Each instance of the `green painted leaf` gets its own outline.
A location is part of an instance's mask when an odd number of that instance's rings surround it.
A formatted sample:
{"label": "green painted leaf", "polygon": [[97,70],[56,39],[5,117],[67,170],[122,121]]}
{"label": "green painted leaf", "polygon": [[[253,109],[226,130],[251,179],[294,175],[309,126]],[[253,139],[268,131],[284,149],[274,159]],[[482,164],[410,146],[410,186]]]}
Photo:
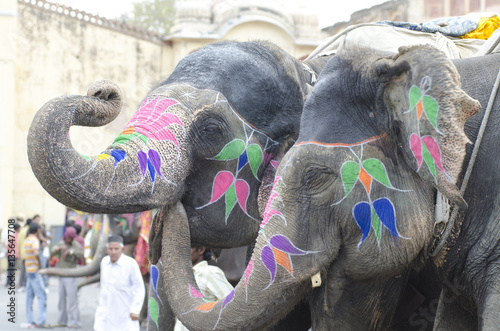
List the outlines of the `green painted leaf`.
{"label": "green painted leaf", "polygon": [[388,187],[392,188],[392,186],[389,181],[387,172],[384,166],[381,161],[377,159],[371,158],[372,159],[368,159],[363,162],[363,167],[366,172],[373,178],[384,185]]}
{"label": "green painted leaf", "polygon": [[131,134],[121,134],[117,137],[115,139],[112,145],[113,146],[120,144],[124,144],[129,141],[137,137],[139,137],[146,145],[148,139],[147,137],[137,132],[135,132]]}
{"label": "green painted leaf", "polygon": [[414,110],[413,109],[421,98],[421,92],[419,88],[417,86],[413,85],[410,90],[409,94],[410,110]]}
{"label": "green painted leaf", "polygon": [[262,162],[263,157],[261,147],[256,144],[252,144],[248,146],[247,151],[248,161],[250,165],[254,177],[258,179],[257,174],[259,168]]}
{"label": "green painted leaf", "polygon": [[231,211],[237,200],[237,197],[234,184],[232,184],[227,191],[225,196],[226,210],[225,216],[227,221],[228,216]]}
{"label": "green painted leaf", "polygon": [[426,144],[422,144],[422,154],[424,161],[427,165],[431,173],[435,178],[436,175],[436,169],[433,157],[432,156],[429,151],[425,145]]}
{"label": "green painted leaf", "polygon": [[424,96],[422,100],[423,107],[426,114],[434,128],[437,130],[437,121],[438,105],[436,101],[433,97],[428,96]]}
{"label": "green painted leaf", "polygon": [[345,162],[341,169],[341,176],[342,180],[345,190],[345,196],[347,196],[350,192],[357,181],[359,176],[360,171],[360,167],[358,163],[351,161]]}
{"label": "green painted leaf", "polygon": [[92,159],[88,156],[86,156],[82,154],[80,154],[81,157],[88,161]]}
{"label": "green painted leaf", "polygon": [[149,314],[153,320],[156,324],[158,327],[158,325],[159,305],[153,297],[150,297],[148,302],[148,306]]}
{"label": "green painted leaf", "polygon": [[371,212],[372,217],[371,220],[372,229],[373,228],[376,235],[378,243],[380,241],[381,227],[381,222],[375,210],[371,206],[372,211]]}
{"label": "green painted leaf", "polygon": [[242,140],[238,139],[235,139],[229,143],[223,148],[221,152],[214,157],[214,159],[219,160],[229,160],[238,158],[243,152],[245,149],[245,144]]}

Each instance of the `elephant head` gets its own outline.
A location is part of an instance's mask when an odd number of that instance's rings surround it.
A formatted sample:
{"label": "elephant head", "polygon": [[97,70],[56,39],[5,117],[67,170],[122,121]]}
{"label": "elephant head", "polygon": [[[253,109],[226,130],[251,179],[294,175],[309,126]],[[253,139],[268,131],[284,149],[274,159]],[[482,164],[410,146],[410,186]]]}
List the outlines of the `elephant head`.
{"label": "elephant head", "polygon": [[[355,304],[367,300],[353,284],[380,284],[404,272],[411,265],[423,259],[432,240],[435,195],[438,189],[454,203],[463,206],[456,184],[465,154],[465,146],[468,141],[463,131],[465,121],[478,110],[480,104],[461,91],[458,72],[444,54],[429,46],[402,47],[397,55],[382,53],[369,49],[346,49],[330,60],[321,73],[304,106],[299,138],[283,159],[278,169],[260,228],[254,251],[245,273],[235,289],[225,299],[215,302],[204,302],[190,271],[187,215],[180,203],[171,209],[164,223],[177,231],[163,233],[164,263],[178,268],[163,268],[164,284],[173,311],[189,329],[257,329],[282,315],[310,290],[312,278],[318,287],[308,296],[313,316],[313,328],[324,329],[342,328],[342,321],[353,320],[352,315],[344,315],[351,302],[340,302],[347,292],[358,294]],[[363,329],[376,325],[377,316],[366,314],[353,321]],[[380,291],[391,287],[380,286]]]}
{"label": "elephant head", "polygon": [[[65,96],[49,101],[35,116],[28,135],[28,154],[34,173],[44,188],[60,202],[74,209],[92,213],[130,213],[170,206],[181,200],[189,216],[192,240],[208,246],[233,247],[249,244],[255,237],[259,226],[258,195],[264,173],[273,171],[273,159],[281,156],[297,137],[301,111],[308,87],[302,64],[272,44],[260,42],[223,42],[209,45],[185,57],[176,67],[170,76],[149,92],[142,104],[123,131],[105,151],[95,156],[80,155],[72,146],[67,134],[72,125],[101,126],[113,120],[121,109],[121,93],[116,84],[109,81],[98,82],[91,86],[86,96]],[[155,223],[152,230],[152,241],[160,246],[161,240],[153,240],[163,224]]]}

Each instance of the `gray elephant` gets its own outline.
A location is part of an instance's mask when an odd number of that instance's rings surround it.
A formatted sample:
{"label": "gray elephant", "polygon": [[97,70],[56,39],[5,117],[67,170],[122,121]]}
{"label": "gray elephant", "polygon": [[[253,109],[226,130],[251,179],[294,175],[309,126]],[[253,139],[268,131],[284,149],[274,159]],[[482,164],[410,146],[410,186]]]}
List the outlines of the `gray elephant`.
{"label": "gray elephant", "polygon": [[[191,273],[186,272],[189,262],[189,231],[186,212],[180,204],[165,211],[165,226],[176,231],[164,232],[164,247],[179,247],[163,254],[165,264],[179,266],[175,269],[164,269],[166,292],[174,312],[188,328],[194,330],[217,329],[259,329],[283,313],[302,297],[307,299],[311,307],[313,330],[353,330],[386,329],[409,270],[423,266],[428,262],[438,263],[449,283],[461,285],[453,296],[445,287],[440,299],[435,328],[444,330],[473,329],[494,330],[500,321],[499,300],[498,296],[500,236],[498,229],[500,176],[495,167],[500,150],[500,139],[496,125],[500,120],[499,101],[495,102],[465,194],[460,191],[472,148],[465,145],[470,141],[475,142],[483,113],[478,113],[480,103],[486,107],[500,66],[500,54],[454,62],[456,67],[440,52],[429,46],[402,47],[396,55],[363,48],[346,50],[330,60],[323,70],[304,107],[299,138],[294,147],[289,150],[279,166],[252,257],[245,273],[233,292],[218,302],[206,302],[200,297]],[[458,213],[458,218],[443,248],[431,261],[429,256],[439,244],[441,229],[435,223],[435,202],[438,194],[445,196]],[[352,315],[352,306],[364,306],[364,313]]]}
{"label": "gray elephant", "polygon": [[[86,96],[66,96],[49,101],[35,116],[28,135],[28,154],[34,173],[44,188],[59,201],[72,208],[90,213],[130,213],[156,208],[161,209],[153,222],[150,235],[150,263],[159,265],[162,248],[163,214],[161,210],[181,202],[188,214],[192,242],[208,246],[222,248],[244,246],[252,243],[256,238],[260,225],[259,200],[263,212],[279,160],[297,138],[303,103],[311,88],[310,84],[328,59],[322,58],[303,63],[295,59],[273,44],[262,42],[223,42],[209,45],[187,56],[178,64],[171,75],[148,93],[142,104],[123,131],[107,149],[98,156],[83,156],[74,150],[68,138],[68,131],[72,125],[101,126],[113,120],[121,109],[121,96],[118,87],[109,81],[98,82],[91,86]],[[167,302],[155,285],[150,300],[153,311],[154,328],[161,324],[163,330],[172,321]],[[154,285],[162,277],[153,269]]]}

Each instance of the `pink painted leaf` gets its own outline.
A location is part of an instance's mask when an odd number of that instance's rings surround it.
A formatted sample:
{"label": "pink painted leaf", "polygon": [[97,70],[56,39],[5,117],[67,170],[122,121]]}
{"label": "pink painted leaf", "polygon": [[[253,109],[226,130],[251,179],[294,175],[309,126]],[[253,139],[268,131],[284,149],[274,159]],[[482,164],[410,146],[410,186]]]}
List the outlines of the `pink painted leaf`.
{"label": "pink painted leaf", "polygon": [[247,267],[245,271],[245,286],[249,285],[248,284],[248,282],[251,272],[252,274],[253,268],[253,259],[250,259],[250,260]]}
{"label": "pink painted leaf", "polygon": [[415,133],[411,135],[410,142],[410,147],[418,163],[418,165],[417,172],[420,168],[422,163],[422,147],[420,137],[416,134]]}
{"label": "pink painted leaf", "polygon": [[427,148],[435,163],[438,167],[444,173],[445,171],[442,165],[441,160],[441,152],[439,147],[436,142],[432,136],[426,136],[422,138],[422,140]]}
{"label": "pink painted leaf", "polygon": [[204,297],[202,293],[194,288],[191,284],[189,284],[191,297],[196,298],[202,298]]}
{"label": "pink painted leaf", "polygon": [[261,227],[266,225],[271,218],[273,216],[277,215],[283,218],[284,218],[283,214],[279,211],[275,209],[271,209],[273,210],[266,211],[264,214],[264,215],[263,219],[261,223]]}
{"label": "pink painted leaf", "polygon": [[150,126],[145,126],[142,124],[138,124],[134,126],[134,127],[136,131],[145,136],[148,138],[153,139],[159,141],[166,141],[168,140],[174,142],[174,143],[178,149],[179,148],[179,144],[177,139],[171,130],[165,127],[159,128],[158,130],[154,131],[153,132],[154,128]]}
{"label": "pink painted leaf", "polygon": [[220,171],[216,176],[214,180],[213,188],[212,193],[212,197],[210,201],[210,203],[212,203],[218,200],[221,196],[225,194],[229,188],[233,183],[234,177],[232,173],[227,171]]}
{"label": "pink painted leaf", "polygon": [[248,184],[245,180],[238,179],[235,183],[235,189],[238,202],[240,206],[245,213],[247,212],[246,207],[247,200],[248,198],[250,189]]}

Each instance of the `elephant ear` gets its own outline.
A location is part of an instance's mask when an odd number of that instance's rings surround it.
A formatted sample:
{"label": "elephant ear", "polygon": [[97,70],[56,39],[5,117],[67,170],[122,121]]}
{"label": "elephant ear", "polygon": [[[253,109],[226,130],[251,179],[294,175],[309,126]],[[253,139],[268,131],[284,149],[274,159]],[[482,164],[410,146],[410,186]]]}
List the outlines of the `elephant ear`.
{"label": "elephant ear", "polygon": [[466,143],[470,142],[464,132],[464,123],[481,108],[479,102],[468,96],[461,88],[459,74],[450,60],[442,52],[431,46],[417,46],[401,47],[398,54],[390,60],[381,60],[376,66],[377,74],[387,81],[384,93],[384,101],[390,114],[391,122],[390,134],[400,143],[406,163],[422,178],[438,189],[453,203],[466,207],[465,201],[461,198],[456,183],[464,161],[466,150]]}

